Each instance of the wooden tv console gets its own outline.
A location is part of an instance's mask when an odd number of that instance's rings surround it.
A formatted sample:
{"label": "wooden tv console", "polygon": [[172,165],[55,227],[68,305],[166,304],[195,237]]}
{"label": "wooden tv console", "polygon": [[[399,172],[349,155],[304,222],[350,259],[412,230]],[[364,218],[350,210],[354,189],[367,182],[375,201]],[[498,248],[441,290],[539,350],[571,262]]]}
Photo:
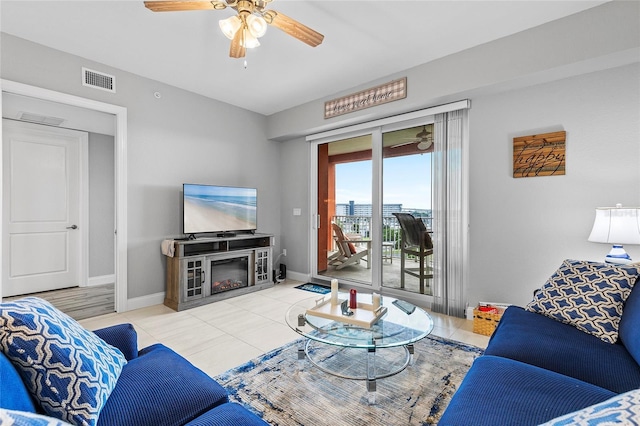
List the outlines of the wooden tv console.
{"label": "wooden tv console", "polygon": [[[186,241],[178,240],[174,241],[174,257],[166,257],[167,286],[164,304],[169,307],[178,311],[272,287],[272,248],[274,244],[273,234],[241,234],[225,237],[201,238]],[[219,270],[228,271],[231,277],[241,276],[240,279],[218,279]]]}

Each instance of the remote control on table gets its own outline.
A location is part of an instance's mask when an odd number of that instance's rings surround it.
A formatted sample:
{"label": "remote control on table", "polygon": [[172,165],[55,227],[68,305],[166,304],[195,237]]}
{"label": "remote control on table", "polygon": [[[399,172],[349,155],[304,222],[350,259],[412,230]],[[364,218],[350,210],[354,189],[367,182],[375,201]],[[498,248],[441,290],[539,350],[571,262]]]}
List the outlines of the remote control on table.
{"label": "remote control on table", "polygon": [[392,303],[397,307],[407,314],[409,315],[413,313],[414,312],[416,307],[412,304],[408,302],[401,300],[394,300]]}

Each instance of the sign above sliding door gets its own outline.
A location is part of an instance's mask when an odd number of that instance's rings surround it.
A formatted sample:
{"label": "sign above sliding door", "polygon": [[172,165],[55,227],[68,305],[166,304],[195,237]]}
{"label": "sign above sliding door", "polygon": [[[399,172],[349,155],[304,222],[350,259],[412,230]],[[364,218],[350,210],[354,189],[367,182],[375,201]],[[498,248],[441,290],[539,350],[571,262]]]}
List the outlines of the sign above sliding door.
{"label": "sign above sliding door", "polygon": [[324,115],[325,119],[371,107],[398,100],[406,98],[407,94],[407,77],[399,79],[368,89],[346,96],[325,102]]}

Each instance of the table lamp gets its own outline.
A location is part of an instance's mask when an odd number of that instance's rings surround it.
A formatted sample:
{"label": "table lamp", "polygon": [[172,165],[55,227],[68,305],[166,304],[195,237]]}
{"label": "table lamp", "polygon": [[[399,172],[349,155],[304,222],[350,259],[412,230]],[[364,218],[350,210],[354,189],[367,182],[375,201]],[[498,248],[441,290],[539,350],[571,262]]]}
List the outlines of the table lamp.
{"label": "table lamp", "polygon": [[621,204],[617,204],[616,207],[600,207],[596,208],[596,215],[593,227],[588,239],[588,241],[602,243],[608,243],[613,245],[611,250],[605,258],[605,263],[618,264],[627,264],[632,263],[631,257],[626,252],[623,247],[623,244],[640,244],[640,208],[623,208]]}

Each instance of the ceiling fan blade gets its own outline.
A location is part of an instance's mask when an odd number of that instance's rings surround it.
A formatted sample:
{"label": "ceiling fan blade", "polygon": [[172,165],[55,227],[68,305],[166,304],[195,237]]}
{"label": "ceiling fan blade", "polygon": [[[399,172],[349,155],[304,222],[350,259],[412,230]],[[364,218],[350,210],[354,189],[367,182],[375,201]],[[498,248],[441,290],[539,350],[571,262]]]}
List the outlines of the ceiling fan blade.
{"label": "ceiling fan blade", "polygon": [[229,55],[233,58],[240,58],[245,57],[246,52],[246,48],[242,44],[243,30],[241,27],[236,33],[231,43],[230,47],[230,51]]}
{"label": "ceiling fan blade", "polygon": [[226,8],[227,4],[223,1],[145,1],[144,3],[147,8],[155,12],[178,11],[201,10],[220,10]]}
{"label": "ceiling fan blade", "polygon": [[268,10],[263,13],[263,16],[267,23],[272,25],[280,29],[288,34],[313,47],[315,47],[322,43],[324,36],[316,31],[281,13],[273,10]]}
{"label": "ceiling fan blade", "polygon": [[391,148],[394,148],[403,146],[413,144],[419,142],[415,140],[412,140],[412,141],[400,143],[396,144],[391,146]]}

